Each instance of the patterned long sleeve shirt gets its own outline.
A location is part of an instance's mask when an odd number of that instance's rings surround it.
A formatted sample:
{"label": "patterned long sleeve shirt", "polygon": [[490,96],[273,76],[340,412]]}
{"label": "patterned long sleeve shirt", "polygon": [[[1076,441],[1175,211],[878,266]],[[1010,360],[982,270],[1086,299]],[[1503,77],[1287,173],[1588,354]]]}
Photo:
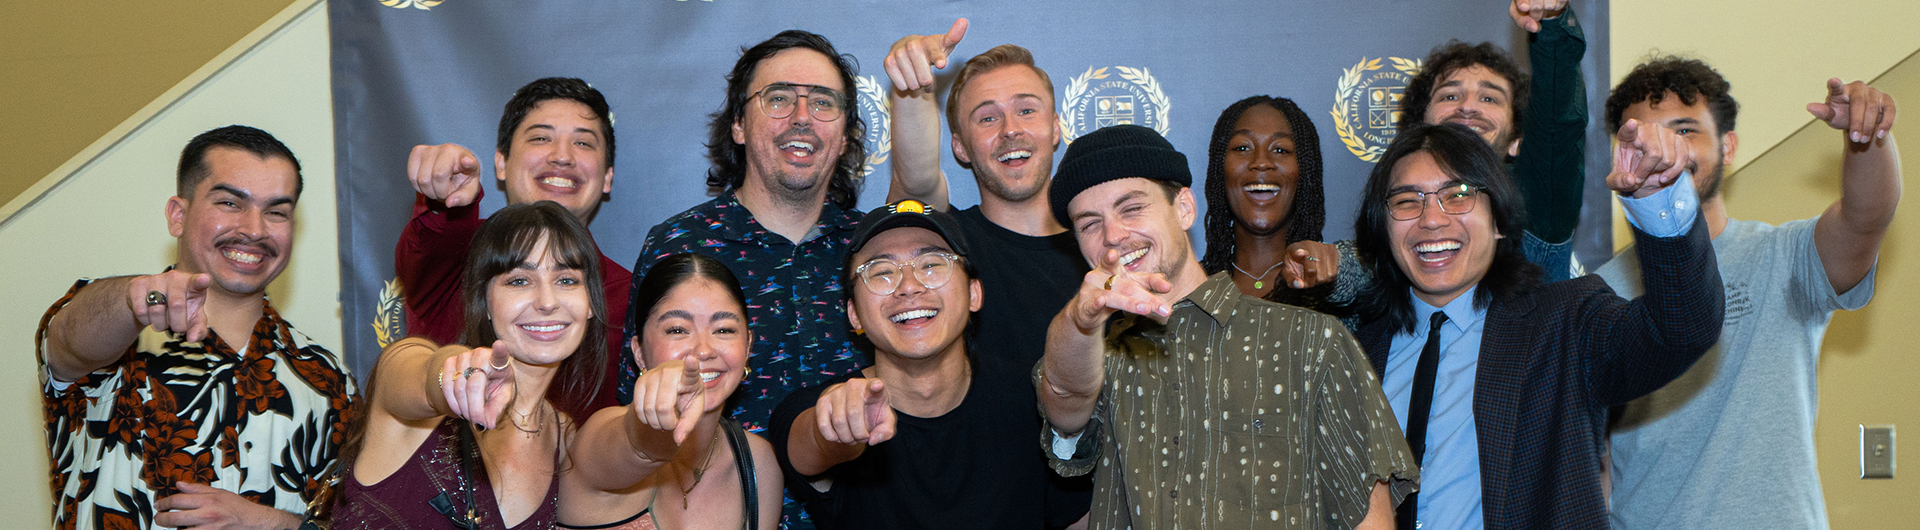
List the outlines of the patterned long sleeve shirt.
{"label": "patterned long sleeve shirt", "polygon": [[1373,484],[1386,481],[1395,503],[1416,487],[1418,472],[1391,411],[1362,351],[1344,326],[1331,316],[1241,295],[1227,273],[1219,273],[1177,304],[1165,326],[1131,315],[1116,316],[1109,326],[1105,357],[1106,382],[1091,419],[1070,459],[1053,452],[1055,432],[1044,429],[1041,442],[1056,470],[1065,475],[1096,473],[1090,528],[1352,528],[1367,515]]}

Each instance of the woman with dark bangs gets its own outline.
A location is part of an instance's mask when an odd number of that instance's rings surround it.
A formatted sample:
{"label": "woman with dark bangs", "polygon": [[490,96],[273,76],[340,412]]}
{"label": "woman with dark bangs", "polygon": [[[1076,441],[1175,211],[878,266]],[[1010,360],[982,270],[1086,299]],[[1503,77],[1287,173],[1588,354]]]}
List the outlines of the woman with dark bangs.
{"label": "woman with dark bangs", "polygon": [[1325,219],[1319,139],[1314,123],[1290,99],[1256,95],[1239,101],[1225,109],[1216,123],[1209,148],[1208,170],[1204,185],[1208,208],[1205,220],[1206,251],[1202,264],[1209,275],[1231,269],[1236,285],[1244,294],[1327,312],[1338,309],[1325,302],[1334,294],[1332,280],[1341,255],[1353,253],[1320,242]]}
{"label": "woman with dark bangs", "polygon": [[633,331],[627,374],[621,384],[633,390],[629,406],[604,408],[586,421],[573,443],[571,454],[585,465],[574,466],[561,477],[560,528],[622,530],[769,529],[776,528],[782,509],[782,476],[771,445],[726,415],[727,401],[745,377],[748,354],[753,338],[747,322],[746,300],[736,277],[719,261],[698,253],[669,254],[648,269],[637,286],[626,326]]}
{"label": "woman with dark bangs", "polygon": [[[606,322],[597,248],[580,220],[554,202],[508,206],[487,219],[473,238],[463,285],[467,345],[440,346],[421,338],[409,338],[386,346],[369,381],[368,405],[355,436],[346,443],[341,461],[347,463],[332,528],[457,528],[466,529],[551,528],[555,521],[558,478],[569,464],[564,451],[576,423],[557,409],[590,402],[604,367]],[[559,403],[548,400],[551,385],[562,385],[552,394]]]}

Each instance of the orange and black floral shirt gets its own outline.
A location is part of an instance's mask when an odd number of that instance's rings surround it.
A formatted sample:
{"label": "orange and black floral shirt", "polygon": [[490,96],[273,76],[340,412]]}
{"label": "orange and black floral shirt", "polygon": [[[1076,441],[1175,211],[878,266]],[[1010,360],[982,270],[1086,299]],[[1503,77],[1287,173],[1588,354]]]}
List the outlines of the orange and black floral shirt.
{"label": "orange and black floral shirt", "polygon": [[303,514],[332,473],[346,430],[346,411],[359,392],[342,359],[297,332],[268,304],[240,353],[212,332],[202,342],[185,342],[184,335],[144,329],[122,360],[69,383],[54,379],[45,361],[47,324],[90,280],[82,279],[45,313],[36,334],[51,470],[50,484],[55,498],[53,522],[56,529],[152,528],[156,500],[178,492],[177,482],[201,483],[237,493],[254,503]]}

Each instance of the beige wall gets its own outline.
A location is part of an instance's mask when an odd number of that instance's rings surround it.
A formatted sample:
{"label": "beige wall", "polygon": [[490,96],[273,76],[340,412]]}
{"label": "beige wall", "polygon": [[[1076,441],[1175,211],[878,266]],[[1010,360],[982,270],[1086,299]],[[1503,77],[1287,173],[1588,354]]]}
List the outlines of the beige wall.
{"label": "beige wall", "polygon": [[[1612,4],[1612,73],[1616,81],[1652,49],[1698,57],[1712,64],[1728,78],[1742,106],[1737,126],[1742,141],[1724,192],[1732,217],[1776,223],[1817,215],[1839,197],[1839,134],[1812,120],[1803,107],[1824,97],[1825,79],[1868,80],[1900,100],[1903,117],[1896,127],[1908,167],[1920,166],[1920,131],[1912,111],[1920,109],[1920,59],[1911,58],[1920,47],[1920,3],[1904,0],[1870,0],[1816,4],[1782,1],[1699,0],[1690,2],[1615,0]],[[1822,481],[1832,528],[1907,528],[1920,518],[1920,465],[1909,465],[1892,480],[1860,480],[1858,425],[1892,423],[1909,431],[1907,455],[1916,455],[1912,434],[1920,431],[1920,357],[1913,352],[1920,339],[1912,301],[1920,298],[1920,280],[1909,273],[1920,261],[1920,218],[1909,208],[1897,217],[1881,253],[1874,302],[1862,311],[1836,314],[1827,333],[1819,374],[1820,408],[1816,439]]]}
{"label": "beige wall", "polygon": [[[233,123],[251,124],[274,133],[300,157],[307,182],[296,212],[295,245],[290,266],[268,290],[275,306],[299,329],[323,345],[339,345],[338,265],[327,29],[324,3],[300,2],[314,7],[156,117],[0,229],[0,272],[10,279],[6,304],[0,305],[0,341],[11,354],[8,370],[0,370],[0,425],[42,426],[36,364],[29,344],[43,312],[78,278],[157,272],[172,261],[172,245],[163,218],[163,203],[173,192],[173,169],[182,145],[198,132]],[[47,528],[50,509],[43,430],[35,428],[0,429],[1,474],[0,512],[12,517],[1,528]]]}
{"label": "beige wall", "polygon": [[0,205],[7,202],[128,117],[288,5],[293,0],[196,0],[189,2],[156,2],[134,1],[80,2],[8,1],[0,9],[0,83],[0,125],[0,161]]}

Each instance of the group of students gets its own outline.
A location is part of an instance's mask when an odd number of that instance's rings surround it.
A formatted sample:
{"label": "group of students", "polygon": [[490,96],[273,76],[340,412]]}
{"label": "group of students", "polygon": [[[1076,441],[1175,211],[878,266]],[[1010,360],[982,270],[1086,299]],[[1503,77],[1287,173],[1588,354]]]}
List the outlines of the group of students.
{"label": "group of students", "polygon": [[[1201,220],[1186,156],[1152,129],[1120,124],[1079,137],[1059,157],[1053,84],[1023,47],[998,45],[956,67],[940,108],[937,82],[968,27],[899,39],[886,57],[894,155],[887,206],[855,210],[865,131],[856,109],[852,62],[822,36],[792,29],[742,51],[710,126],[708,183],[719,196],[654,226],[631,272],[600,252],[586,226],[613,187],[615,136],[606,99],[580,79],[547,78],[524,85],[504,108],[492,168],[509,206],[481,218],[482,163],[463,145],[420,145],[407,161],[417,203],[395,251],[411,337],[386,346],[361,388],[338,359],[281,321],[261,293],[286,264],[300,184],[298,159],[267,132],[236,125],[199,135],[184,149],[167,215],[180,260],[162,274],[80,281],[49,310],[38,335],[58,526],[293,528],[1166,528],[1183,527],[1530,528],[1826,526],[1812,449],[1814,365],[1827,318],[1871,299],[1875,258],[1901,191],[1892,98],[1864,84],[1833,81],[1812,115],[1845,134],[1842,198],[1819,217],[1778,226],[1728,219],[1719,188],[1737,143],[1729,84],[1701,61],[1660,57],[1634,68],[1606,101],[1607,128],[1617,133],[1607,185],[1619,194],[1637,244],[1588,277],[1572,261],[1588,120],[1578,67],[1586,42],[1564,1],[1517,1],[1509,13],[1531,37],[1531,77],[1492,44],[1438,46],[1409,85],[1399,133],[1367,178],[1353,240],[1326,243],[1319,136],[1311,118],[1287,98],[1252,96],[1223,110],[1208,146]],[[982,203],[953,211],[940,161],[948,153],[975,175]],[[1207,253],[1197,256],[1187,232],[1203,221]]]}

